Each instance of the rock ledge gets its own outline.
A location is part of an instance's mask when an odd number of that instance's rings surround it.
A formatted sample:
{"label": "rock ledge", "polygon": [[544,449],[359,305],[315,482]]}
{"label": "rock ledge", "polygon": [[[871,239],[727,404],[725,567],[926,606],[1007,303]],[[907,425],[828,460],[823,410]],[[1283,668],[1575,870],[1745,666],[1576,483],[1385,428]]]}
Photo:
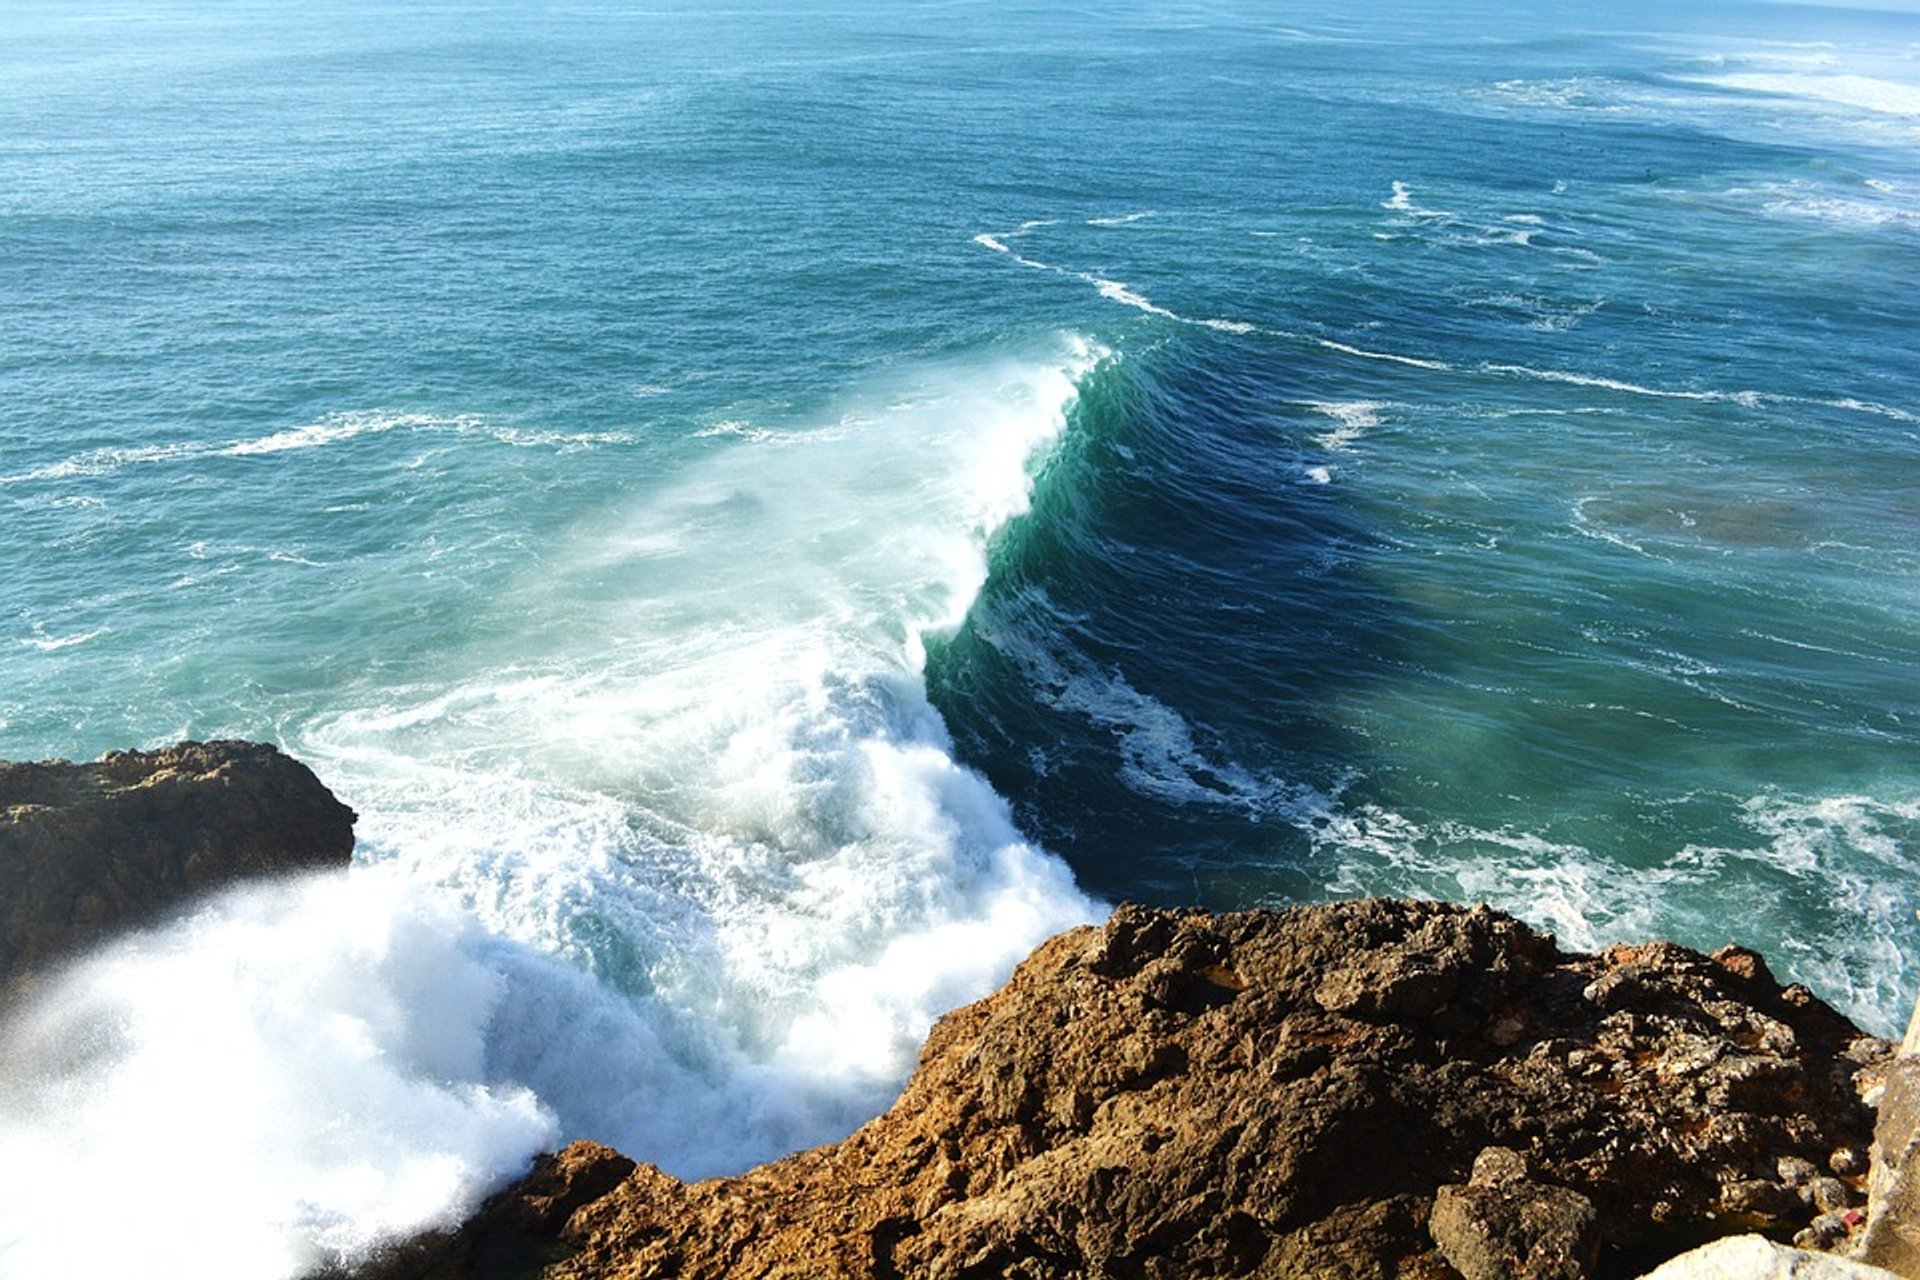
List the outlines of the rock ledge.
{"label": "rock ledge", "polygon": [[333,796],[308,769],[267,744],[225,741],[185,743],[152,752],[112,752],[96,763],[0,762],[0,993],[27,975],[115,931],[150,922],[198,893],[247,877],[348,864],[353,846],[353,812]]}
{"label": "rock ledge", "polygon": [[1789,1237],[1835,1202],[1858,1203],[1862,1178],[1824,1176],[1867,1146],[1873,1118],[1858,1096],[1891,1053],[1801,987],[1778,985],[1756,953],[1731,947],[1709,956],[1661,942],[1578,956],[1490,908],[1379,900],[1222,915],[1122,906],[1105,926],[1075,929],[1040,946],[999,993],[939,1020],[897,1105],[845,1140],[729,1177],[689,1185],[596,1144],[578,1143],[543,1161],[457,1233],[414,1241],[362,1271],[367,1278],[859,1277],[863,1280],[1112,1277],[1175,1280],[1231,1276],[1385,1280],[1632,1276],[1702,1241],[1750,1229]]}

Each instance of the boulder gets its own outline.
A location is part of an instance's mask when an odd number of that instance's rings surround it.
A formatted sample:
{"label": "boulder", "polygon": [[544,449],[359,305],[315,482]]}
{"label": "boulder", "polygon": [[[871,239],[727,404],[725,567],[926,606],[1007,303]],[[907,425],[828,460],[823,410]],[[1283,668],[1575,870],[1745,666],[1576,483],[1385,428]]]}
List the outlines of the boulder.
{"label": "boulder", "polygon": [[241,878],[348,864],[353,846],[353,812],[333,796],[306,767],[269,745],[243,742],[188,742],[153,752],[112,752],[96,763],[0,762],[0,990],[17,989],[28,973],[117,931],[154,920],[193,896]]}
{"label": "boulder", "polygon": [[1645,1275],[1640,1280],[1901,1280],[1896,1274],[1882,1268],[1821,1253],[1781,1245],[1755,1234],[1725,1238],[1678,1256]]}
{"label": "boulder", "polygon": [[1466,1280],[1579,1280],[1588,1275],[1596,1259],[1599,1243],[1597,1211],[1591,1201],[1575,1190],[1539,1184],[1528,1177],[1524,1156],[1506,1147],[1488,1147],[1476,1159],[1468,1185],[1447,1184],[1438,1188],[1430,1218],[1430,1233],[1443,1258]]}

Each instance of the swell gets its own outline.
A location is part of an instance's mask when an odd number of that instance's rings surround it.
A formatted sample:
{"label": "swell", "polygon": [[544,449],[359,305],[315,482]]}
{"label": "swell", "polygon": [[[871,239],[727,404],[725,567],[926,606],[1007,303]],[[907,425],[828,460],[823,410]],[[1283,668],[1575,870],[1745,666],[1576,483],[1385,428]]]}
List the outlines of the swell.
{"label": "swell", "polygon": [[[1645,383],[1607,373],[1539,367],[1498,359],[1452,359],[1359,345],[1329,336],[1232,317],[1195,315],[1161,304],[1123,280],[1034,258],[1020,247],[1024,238],[1057,223],[1053,220],[1031,220],[1005,232],[975,234],[972,242],[1026,269],[1066,278],[1091,287],[1104,299],[1155,318],[1224,335],[1277,341],[1365,361],[1423,371],[1469,387],[1477,380],[1554,383],[1636,398],[1732,404],[1750,409],[1772,406],[1808,406],[1884,418],[1909,425],[1920,420],[1912,410],[1855,395],[1817,396],[1748,388],[1678,387]],[[1460,221],[1456,215],[1414,206],[1407,183],[1394,181],[1392,196],[1382,207],[1416,222],[1430,220]],[[1530,231],[1496,226],[1505,243],[1531,248]],[[1088,227],[1119,225],[1153,215],[1145,213],[1117,218],[1097,218],[1086,221]]]}
{"label": "swell", "polygon": [[[929,685],[963,760],[984,771],[1029,830],[1100,894],[1225,908],[1375,894],[1492,901],[1584,948],[1646,935],[1756,945],[1863,1022],[1888,1031],[1904,1016],[1912,968],[1899,943],[1914,902],[1905,873],[1915,833],[1915,778],[1884,754],[1912,706],[1887,657],[1909,647],[1873,600],[1874,581],[1775,551],[1823,536],[1791,503],[1770,509],[1709,464],[1689,471],[1684,400],[1658,432],[1628,433],[1610,409],[1459,403],[1426,386],[1383,400],[1331,362],[1313,366],[1198,333],[1132,356],[1085,390],[1080,426],[1037,489],[1034,515],[1009,533],[965,626],[933,650]],[[1594,537],[1602,519],[1621,526],[1633,502],[1647,530],[1631,549]],[[1780,599],[1827,599],[1818,614],[1781,609]]]}

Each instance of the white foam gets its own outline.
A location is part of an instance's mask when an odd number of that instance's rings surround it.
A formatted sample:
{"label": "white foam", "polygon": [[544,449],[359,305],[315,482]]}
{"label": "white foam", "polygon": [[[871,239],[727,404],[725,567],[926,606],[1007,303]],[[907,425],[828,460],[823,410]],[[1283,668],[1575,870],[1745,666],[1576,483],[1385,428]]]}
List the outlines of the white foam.
{"label": "white foam", "polygon": [[19,639],[21,644],[42,652],[53,652],[84,644],[108,632],[108,628],[102,627],[66,635],[52,635],[47,633],[42,625],[34,624],[33,635]]}
{"label": "white foam", "polygon": [[0,477],[0,485],[111,475],[129,467],[187,462],[211,458],[255,458],[320,448],[368,436],[397,431],[453,435],[482,434],[510,446],[567,449],[624,442],[627,437],[614,433],[527,429],[492,425],[472,415],[443,416],[368,412],[333,414],[311,423],[254,437],[218,443],[184,442],[128,448],[113,447],[90,450],[19,473]]}
{"label": "white foam", "polygon": [[[1753,842],[1727,847],[1682,846],[1657,865],[1631,865],[1582,846],[1528,832],[1442,822],[1430,828],[1384,808],[1302,791],[1282,814],[1306,832],[1333,872],[1324,890],[1331,897],[1384,893],[1490,903],[1555,933],[1563,944],[1582,950],[1657,937],[1679,938],[1706,949],[1732,940],[1761,947],[1784,979],[1802,980],[1876,1034],[1896,1034],[1911,1008],[1914,966],[1893,941],[1909,931],[1914,907],[1907,853],[1920,813],[1920,802],[1855,795],[1803,798],[1762,795],[1744,802],[1736,815],[1756,835]],[[1736,926],[1723,907],[1730,892],[1740,894],[1744,906]],[[1831,922],[1819,933],[1807,933],[1804,920],[1810,908]],[[1773,936],[1729,935],[1735,929],[1777,929]]]}
{"label": "white foam", "polygon": [[[320,1263],[358,1256],[379,1237],[449,1223],[556,1134],[551,1118],[529,1092],[488,1072],[485,1036],[502,984],[480,955],[472,924],[392,876],[360,872],[224,896],[175,929],[134,937],[85,962],[9,1022],[0,1046],[0,1273],[20,1277],[71,1274],[80,1240],[88,1274],[146,1275],[157,1280],[256,1280],[300,1275]],[[100,1231],[95,1212],[101,1203],[114,1205],[115,1228]]]}
{"label": "white foam", "polygon": [[[1001,240],[989,235],[975,235],[973,242],[1009,255],[1019,264],[1032,269],[1067,276],[1093,286],[1101,296],[1111,301],[1172,322],[1237,335],[1262,335],[1300,341],[1303,335],[1229,318],[1188,316],[1159,304],[1124,281],[1058,266],[1014,254]],[[1443,361],[1361,348],[1324,338],[1306,338],[1323,348],[1362,358],[1431,370],[1447,370],[1452,367]]]}
{"label": "white foam", "polygon": [[[0,1136],[11,1158],[0,1183],[0,1274],[47,1275],[78,1229],[59,1188],[88,1185],[125,1207],[129,1275],[283,1278],[423,1225],[452,1220],[544,1145],[590,1135],[689,1177],[725,1172],[851,1131],[898,1089],[934,1016],[993,987],[1042,937],[1100,914],[1060,862],[1025,843],[987,782],[957,764],[922,683],[923,634],[959,623],[985,577],[987,540],[1029,503],[1034,460],[1063,430],[1081,379],[1104,353],[1069,339],[1041,358],[985,358],[894,371],[769,439],[721,440],[620,506],[589,512],[547,547],[539,573],[501,586],[472,630],[486,639],[419,686],[362,686],[361,703],[288,728],[288,743],[359,811],[360,864],[350,875],[247,893],[70,976],[19,1032],[10,1029]],[[130,1032],[70,1061],[56,1050],[118,1025]]]}
{"label": "white foam", "polygon": [[1404,215],[1405,219],[1417,222],[1431,222],[1451,225],[1459,221],[1457,215],[1449,211],[1424,207],[1414,201],[1410,184],[1395,179],[1391,184],[1391,194],[1389,199],[1381,203],[1381,208]]}
{"label": "white foam", "polygon": [[1853,412],[1865,413],[1885,417],[1905,423],[1920,423],[1920,415],[1892,406],[1851,397],[1845,397],[1838,399],[1818,402],[1830,407],[1838,408]]}
{"label": "white foam", "polygon": [[226,456],[247,457],[320,447],[368,434],[376,434],[402,427],[430,422],[430,419],[380,415],[344,415],[305,426],[227,445],[218,452]]}
{"label": "white foam", "polygon": [[1155,211],[1148,210],[1114,216],[1100,217],[1089,219],[1087,225],[1091,226],[1106,227],[1124,226],[1157,216]]}
{"label": "white foam", "polygon": [[1588,387],[1647,397],[1709,402],[1724,401],[1753,405],[1763,398],[1760,393],[1749,391],[1694,390],[1664,388],[1634,383],[1601,375],[1590,375],[1561,370],[1544,369],[1508,364],[1487,363],[1480,366],[1483,372]]}
{"label": "white foam", "polygon": [[[1086,272],[1076,271],[1028,258],[1013,252],[1002,239],[987,234],[973,236],[973,242],[1011,257],[1022,266],[1079,280],[1094,287],[1103,298],[1154,316],[1187,325],[1238,335],[1269,332],[1247,322],[1222,318],[1197,318],[1183,315],[1154,302],[1125,282]],[[1023,234],[1032,227],[1054,225],[1051,220],[1025,222],[1007,237]]]}
{"label": "white foam", "polygon": [[1804,797],[1767,794],[1750,798],[1743,806],[1743,820],[1768,842],[1763,847],[1728,851],[1728,856],[1754,861],[1817,888],[1818,899],[1842,924],[1827,936],[1811,937],[1797,933],[1782,940],[1780,950],[1788,969],[1882,1034],[1896,1034],[1911,1007],[1914,966],[1896,940],[1910,934],[1915,904],[1906,887],[1910,882],[1912,842],[1920,827],[1920,799],[1890,799],[1859,794]]}
{"label": "white foam", "polygon": [[1090,275],[1082,275],[1083,279],[1094,285],[1102,297],[1156,316],[1179,321],[1186,321],[1185,317],[1154,303],[1122,282]]}
{"label": "white foam", "polygon": [[1417,368],[1440,371],[1450,370],[1451,366],[1443,361],[1361,348],[1329,339],[1317,338],[1315,342],[1323,348],[1366,359],[1395,363]]}
{"label": "white foam", "polygon": [[204,448],[192,444],[177,443],[131,448],[106,448],[91,450],[23,472],[0,477],[0,485],[106,475],[128,466],[170,461],[197,456],[205,452]]}
{"label": "white foam", "polygon": [[1633,111],[1633,106],[1620,100],[1622,84],[1603,77],[1572,77],[1561,79],[1536,81],[1512,79],[1495,83],[1490,93],[1498,99],[1529,107],[1600,114],[1619,114]]}
{"label": "white foam", "polygon": [[1594,520],[1589,514],[1587,508],[1599,499],[1594,494],[1577,498],[1571,506],[1569,525],[1581,536],[1606,543],[1652,559],[1663,559],[1642,544]]}
{"label": "white foam", "polygon": [[1696,83],[1740,91],[1764,93],[1836,104],[1878,114],[1912,117],[1920,115],[1920,85],[1855,74],[1818,75],[1755,72],[1702,77]]}
{"label": "white foam", "polygon": [[1764,210],[1768,215],[1807,218],[1847,228],[1871,229],[1892,226],[1920,228],[1920,209],[1900,207],[1878,201],[1806,194],[1792,194],[1765,201]]}
{"label": "white foam", "polygon": [[[1191,726],[1175,708],[1133,686],[1123,670],[1099,667],[1074,652],[1060,653],[1047,646],[1010,639],[1004,651],[1022,668],[1025,678],[1045,704],[1080,717],[1114,737],[1120,755],[1118,781],[1139,794],[1168,804],[1225,807],[1251,816],[1294,799],[1294,789],[1257,776],[1230,761],[1211,759],[1196,742]],[[1028,607],[1057,614],[1054,604],[1035,587],[1027,595]]]}
{"label": "white foam", "polygon": [[1346,402],[1307,402],[1307,407],[1335,420],[1338,425],[1332,430],[1312,437],[1315,443],[1332,452],[1347,452],[1352,444],[1366,435],[1368,431],[1380,424],[1380,411],[1389,406],[1383,401],[1350,401]]}

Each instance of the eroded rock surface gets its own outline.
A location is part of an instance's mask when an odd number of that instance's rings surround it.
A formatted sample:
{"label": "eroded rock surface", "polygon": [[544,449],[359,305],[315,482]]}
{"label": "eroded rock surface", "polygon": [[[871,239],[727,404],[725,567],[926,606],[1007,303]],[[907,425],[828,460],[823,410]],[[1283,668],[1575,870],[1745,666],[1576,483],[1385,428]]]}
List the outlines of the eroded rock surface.
{"label": "eroded rock surface", "polygon": [[189,897],[239,878],[347,864],[353,847],[353,812],[333,796],[308,768],[268,745],[243,742],[187,743],[153,752],[114,752],[95,763],[0,763],[0,992],[29,972],[116,931],[151,921]]}
{"label": "eroded rock surface", "polygon": [[1725,1238],[1671,1260],[1641,1280],[1902,1280],[1899,1274],[1879,1267],[1826,1254],[1788,1247],[1755,1235]]}
{"label": "eroded rock surface", "polygon": [[1833,1168],[1834,1152],[1864,1150],[1873,1118],[1857,1098],[1855,1076],[1890,1053],[1802,988],[1779,986],[1756,954],[1730,947],[1710,957],[1662,943],[1573,956],[1503,913],[1428,903],[1367,901],[1218,916],[1122,907],[1105,926],[1078,929],[1046,942],[996,995],[940,1019],[898,1104],[843,1142],[693,1186],[599,1146],[579,1143],[544,1161],[456,1235],[417,1242],[367,1274],[393,1278],[543,1276],[551,1280],[654,1277],[1195,1278],[1237,1276],[1443,1280],[1460,1275],[1631,1276],[1705,1239],[1753,1228],[1789,1235],[1821,1211],[1796,1170]]}

